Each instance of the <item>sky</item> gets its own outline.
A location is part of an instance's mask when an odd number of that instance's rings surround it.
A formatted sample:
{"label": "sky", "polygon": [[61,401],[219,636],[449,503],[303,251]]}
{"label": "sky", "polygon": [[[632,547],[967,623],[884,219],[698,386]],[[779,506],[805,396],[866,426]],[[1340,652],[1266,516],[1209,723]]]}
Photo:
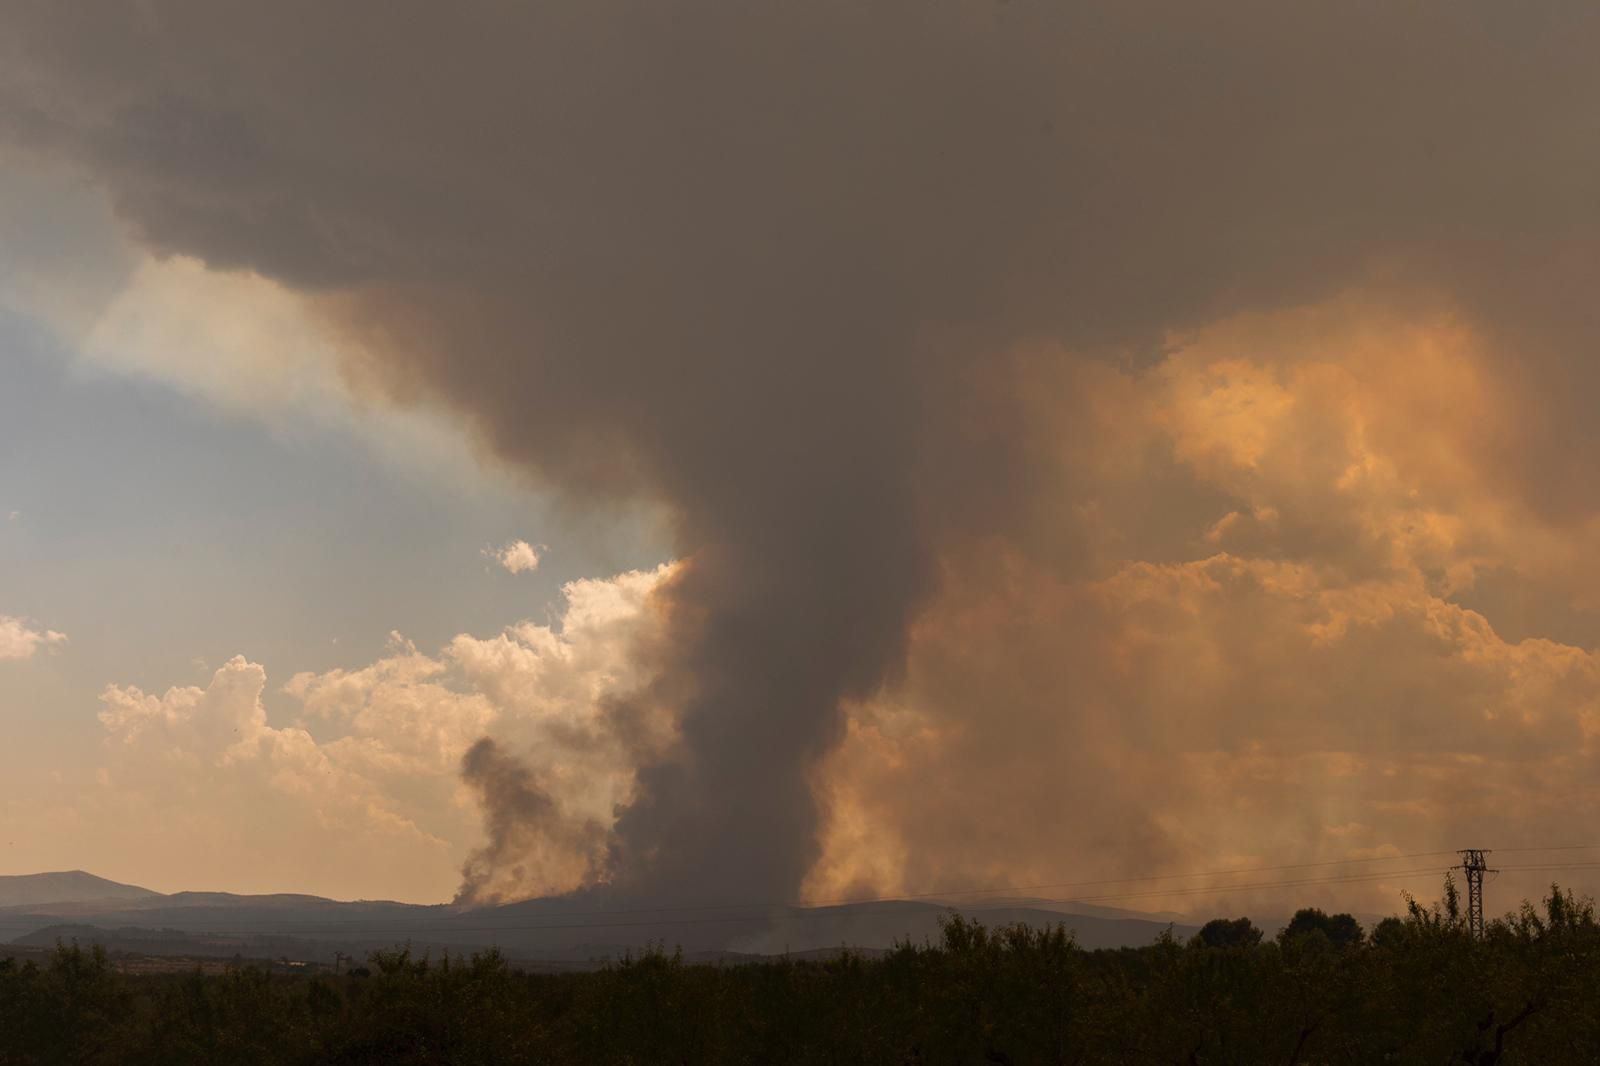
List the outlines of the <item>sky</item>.
{"label": "sky", "polygon": [[[307,708],[285,688],[294,676],[372,664],[410,643],[436,652],[461,632],[497,635],[507,625],[560,619],[567,581],[659,566],[665,550],[644,516],[623,513],[592,529],[516,478],[481,462],[448,426],[357,409],[317,367],[290,385],[297,355],[278,346],[301,329],[287,297],[262,279],[222,277],[220,291],[198,264],[141,259],[91,186],[55,187],[15,168],[0,175],[5,195],[0,381],[0,588],[0,700],[14,744],[4,756],[4,872],[82,868],[167,890],[201,887],[432,900],[451,897],[479,826],[470,798],[446,788],[438,815],[444,830],[381,839],[360,862],[345,859],[351,840],[309,808],[264,849],[244,816],[251,807],[285,815],[276,789],[245,786],[230,809],[198,813],[192,808],[233,771],[191,764],[163,795],[146,794],[187,741],[182,736],[147,737],[130,748],[102,717],[116,703],[106,693],[134,689],[173,701],[248,674],[244,705],[215,711],[249,718],[257,701],[277,724],[304,723]],[[342,723],[310,721],[309,729],[330,740],[346,733]],[[460,752],[445,752],[442,773],[453,778]],[[82,265],[121,261],[113,277]]]}
{"label": "sky", "polygon": [[[1554,877],[1587,889],[1600,785],[1600,486],[1595,476],[1600,208],[1598,16],[1581,4],[1344,5],[1306,12],[1239,0],[1208,18],[1184,4],[925,3],[768,9],[693,0],[672,16],[626,1],[353,10],[157,1],[122,10],[4,9],[0,72],[0,711],[12,741],[0,759],[0,869],[82,869],[150,886],[469,902],[595,891],[654,900],[816,900],[1358,860],[1371,879],[1305,888],[1319,903],[1381,911],[1434,892],[1451,848],[1499,848],[1503,907]],[[1283,909],[1281,893],[1240,889],[1203,905]],[[1181,892],[1128,905],[1192,909]]]}

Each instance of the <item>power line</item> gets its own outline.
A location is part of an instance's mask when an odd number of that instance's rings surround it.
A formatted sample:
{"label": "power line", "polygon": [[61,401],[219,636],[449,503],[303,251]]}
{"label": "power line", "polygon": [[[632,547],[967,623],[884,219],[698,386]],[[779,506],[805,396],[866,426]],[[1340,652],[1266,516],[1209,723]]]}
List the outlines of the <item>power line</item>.
{"label": "power line", "polygon": [[[1217,895],[1240,891],[1262,891],[1375,882],[1393,878],[1444,874],[1451,868],[1434,866],[1397,871],[1381,871],[1347,876],[1260,882],[1230,885],[1148,890],[1130,893],[1104,894],[1039,902],[1058,905],[1101,903],[1169,895]],[[474,932],[479,933],[579,930],[668,926],[734,924],[759,920],[762,915],[731,915],[716,917],[690,917],[669,919],[563,923],[512,923],[482,926],[449,925],[430,929],[394,927],[387,932],[435,933]],[[844,911],[822,912],[803,909],[765,917],[786,921],[811,921],[885,913],[881,910],[852,912]],[[1558,870],[1595,868],[1600,863],[1569,866],[1530,867],[1526,869]],[[871,902],[915,902],[901,898]],[[369,935],[386,930],[366,930]],[[1083,915],[1065,915],[1062,917],[1087,917]]]}
{"label": "power line", "polygon": [[1550,864],[1526,865],[1509,865],[1500,867],[1497,872],[1524,871],[1551,871],[1600,869],[1600,862],[1588,862],[1584,863]]}
{"label": "power line", "polygon": [[[956,892],[952,891],[911,893],[802,902],[680,905],[552,911],[540,914],[543,919],[629,915],[666,915],[691,912],[745,910],[761,912],[752,917],[793,908],[809,909],[877,903],[932,901],[1000,894],[1047,890],[1061,890],[1208,877],[1221,877],[1380,862],[1389,862],[1451,854],[1448,850],[1306,863],[1093,880],[1005,886]],[[450,915],[429,914],[365,918],[331,919],[330,929],[360,925],[388,927],[404,923],[450,921]],[[1047,899],[1040,903],[1087,902],[1100,899],[1129,898],[1189,893],[1195,889],[1177,887],[1125,894],[1101,894],[1070,900]],[[276,919],[264,918],[247,923],[272,928],[279,924]],[[1247,885],[1204,886],[1203,891],[1250,887]],[[1378,871],[1380,877],[1389,872]]]}
{"label": "power line", "polygon": [[[603,929],[739,923],[757,921],[763,918],[787,921],[809,921],[885,913],[882,909],[856,912],[801,909],[774,915],[734,915],[606,922],[549,923],[501,923],[490,925],[445,924],[431,928],[406,927],[398,923],[360,931],[370,935],[385,932],[441,933]],[[1129,893],[1110,893],[1066,899],[1039,901],[1046,904],[1088,904],[1153,896],[1211,894],[1222,894],[1238,891],[1260,891],[1380,881],[1388,878],[1443,874],[1445,867],[1430,866],[1398,871],[1381,871],[1342,876],[1256,882],[1234,885],[1145,890]],[[284,933],[332,933],[340,931],[344,926],[309,927],[285,925],[272,930]],[[894,898],[871,902],[912,903],[916,901]],[[235,923],[227,928],[229,932],[244,931]]]}
{"label": "power line", "polygon": [[[818,920],[852,917],[852,912],[832,908],[865,904],[916,903],[959,896],[968,897],[1049,889],[1068,889],[1311,869],[1447,855],[1448,850],[1399,855],[1087,881],[1008,886],[964,892],[933,892],[798,903],[752,904],[711,904],[548,912],[537,923],[458,924],[447,915],[399,915],[377,918],[349,918],[320,923],[267,919],[230,921],[225,930],[232,933],[331,934],[345,932],[375,935],[391,932],[437,933],[599,929],[669,925],[723,924],[767,920]],[[1402,870],[1380,870],[1330,876],[1196,886],[1165,886],[1132,891],[1099,893],[1036,901],[1041,905],[1096,904],[1155,897],[1211,895],[1370,882],[1446,872],[1445,867],[1429,866]],[[1600,861],[1569,863],[1540,863],[1505,866],[1504,871],[1541,872],[1600,869]],[[549,921],[565,918],[606,917],[629,915],[659,915],[647,920],[583,922]],[[1589,850],[1600,850],[1600,846],[1577,845],[1542,848],[1501,849],[1520,853]],[[702,917],[667,917],[703,911],[744,910],[756,913]],[[882,914],[882,909],[854,914]],[[103,920],[115,914],[96,915]]]}
{"label": "power line", "polygon": [[1457,852],[1463,857],[1462,866],[1468,889],[1467,927],[1473,937],[1481,939],[1484,934],[1483,885],[1485,873],[1500,871],[1488,868],[1486,856],[1492,852],[1486,849],[1467,849]]}
{"label": "power line", "polygon": [[[1437,851],[1280,865],[1159,875],[1153,875],[1074,882],[1054,883],[961,891],[932,892],[886,897],[833,901],[838,903],[877,902],[887,899],[914,899],[973,896],[1010,892],[1076,888],[1112,884],[1125,884],[1204,877],[1217,877],[1312,868],[1435,857],[1454,853],[1443,850]],[[816,906],[827,905],[827,901],[810,904]]]}

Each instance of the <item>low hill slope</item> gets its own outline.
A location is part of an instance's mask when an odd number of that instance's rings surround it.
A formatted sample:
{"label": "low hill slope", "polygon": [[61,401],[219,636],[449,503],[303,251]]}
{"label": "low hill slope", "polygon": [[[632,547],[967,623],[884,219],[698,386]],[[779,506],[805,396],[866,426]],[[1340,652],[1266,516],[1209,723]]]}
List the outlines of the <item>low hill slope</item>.
{"label": "low hill slope", "polygon": [[119,883],[78,870],[72,871],[0,876],[0,907],[35,906],[73,902],[151,900],[159,898],[161,894],[141,887]]}

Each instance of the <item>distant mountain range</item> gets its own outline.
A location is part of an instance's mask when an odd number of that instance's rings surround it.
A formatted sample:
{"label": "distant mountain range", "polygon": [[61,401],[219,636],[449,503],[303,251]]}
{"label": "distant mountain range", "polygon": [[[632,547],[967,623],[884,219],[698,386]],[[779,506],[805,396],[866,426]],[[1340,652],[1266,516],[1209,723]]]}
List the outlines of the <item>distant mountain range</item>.
{"label": "distant mountain range", "polygon": [[151,890],[107,880],[80,870],[61,872],[0,876],[0,907],[77,902],[96,903],[148,899],[161,896]]}
{"label": "distant mountain range", "polygon": [[155,955],[234,956],[330,962],[336,953],[357,957],[408,942],[417,950],[463,952],[496,945],[514,959],[549,965],[583,965],[657,945],[706,959],[817,953],[846,947],[877,952],[899,942],[938,939],[941,918],[956,911],[992,926],[1020,923],[1040,927],[1065,923],[1086,949],[1147,945],[1168,927],[1180,938],[1197,931],[1178,916],[1030,899],[990,900],[952,905],[931,902],[886,900],[813,908],[783,906],[649,907],[596,893],[475,908],[376,901],[343,902],[309,895],[240,895],[210,892],[159,893],[74,871],[0,878],[0,943],[47,947],[57,939],[103,943],[116,950]]}

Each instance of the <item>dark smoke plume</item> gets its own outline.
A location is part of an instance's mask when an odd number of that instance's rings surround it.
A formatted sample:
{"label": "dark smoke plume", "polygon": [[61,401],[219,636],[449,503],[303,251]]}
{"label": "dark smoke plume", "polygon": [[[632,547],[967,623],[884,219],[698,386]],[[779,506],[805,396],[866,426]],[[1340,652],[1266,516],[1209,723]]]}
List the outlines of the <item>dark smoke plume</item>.
{"label": "dark smoke plume", "polygon": [[498,883],[514,886],[524,879],[522,867],[550,860],[552,855],[587,854],[597,861],[603,856],[604,832],[598,824],[573,822],[523,764],[502,749],[492,738],[484,737],[464,754],[461,766],[462,779],[479,795],[488,841],[469,856],[462,869],[463,885],[457,896],[457,903],[477,904],[501,901]]}
{"label": "dark smoke plume", "polygon": [[[1593,136],[1600,8],[1574,4],[1041,3],[946,0],[756,4],[723,0],[351,5],[156,0],[126,5],[7,3],[0,35],[0,134],[15,150],[81,167],[105,186],[130,230],[151,248],[261,272],[307,294],[345,339],[353,385],[405,402],[445,403],[468,414],[494,452],[586,503],[645,495],[670,506],[685,565],[660,597],[672,633],[644,699],[677,709],[682,747],[642,770],[638,799],[620,816],[602,878],[628,892],[789,899],[818,853],[810,768],[840,740],[840,701],[873,695],[903,670],[910,622],[935,594],[941,565],[980,537],[1025,538],[1043,493],[1030,422],[1016,417],[1010,350],[1027,341],[1148,360],[1171,330],[1325,296],[1385,270],[1395,291],[1444,291],[1535,366],[1523,401],[1575,412],[1594,370],[1571,357],[1599,333],[1583,294],[1594,291],[1600,140]],[[475,863],[511,862],[519,819],[542,817],[538,793],[490,746],[468,757],[467,777],[485,791],[494,841]],[[1543,439],[1496,459],[1552,509],[1595,491],[1555,473]]]}

